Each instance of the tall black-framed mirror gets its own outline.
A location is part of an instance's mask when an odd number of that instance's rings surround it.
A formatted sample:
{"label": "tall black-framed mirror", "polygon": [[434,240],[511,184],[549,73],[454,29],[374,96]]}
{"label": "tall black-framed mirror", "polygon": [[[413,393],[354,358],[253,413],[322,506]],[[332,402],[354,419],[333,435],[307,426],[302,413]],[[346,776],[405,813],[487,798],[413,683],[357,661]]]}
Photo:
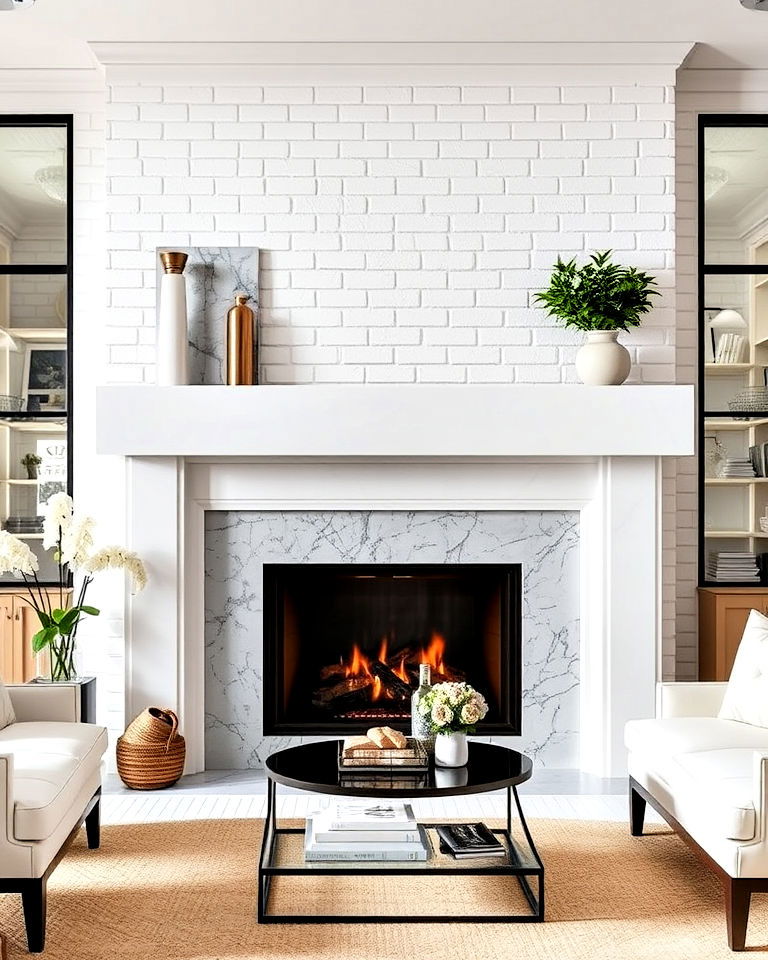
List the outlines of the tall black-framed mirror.
{"label": "tall black-framed mirror", "polygon": [[768,115],[703,115],[699,117],[698,190],[699,358],[700,365],[699,484],[700,525],[699,581],[702,586],[768,587]]}
{"label": "tall black-framed mirror", "polygon": [[[44,584],[56,584],[56,568],[42,546],[42,507],[54,492],[72,490],[72,376],[73,124],[71,115],[0,115],[0,521],[3,529],[25,540],[40,560],[39,580]],[[0,587],[19,584],[12,574],[0,575]]]}

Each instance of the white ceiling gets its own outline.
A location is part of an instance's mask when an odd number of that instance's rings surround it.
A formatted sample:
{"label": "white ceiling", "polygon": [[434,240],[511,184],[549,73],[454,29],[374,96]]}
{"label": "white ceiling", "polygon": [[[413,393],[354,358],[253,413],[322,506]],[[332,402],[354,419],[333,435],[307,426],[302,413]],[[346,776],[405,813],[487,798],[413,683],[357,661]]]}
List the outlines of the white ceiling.
{"label": "white ceiling", "polygon": [[185,0],[180,4],[165,4],[152,0],[38,0],[34,7],[0,14],[0,66],[87,66],[93,62],[85,41],[238,41],[615,41],[695,41],[702,45],[693,55],[693,63],[703,64],[768,66],[768,13],[749,12],[736,0],[535,0],[308,0]]}
{"label": "white ceiling", "polygon": [[707,167],[726,172],[727,181],[707,202],[707,223],[733,229],[734,236],[739,236],[763,219],[768,211],[768,128],[730,127],[717,127],[706,130],[705,149],[705,162]]}
{"label": "white ceiling", "polygon": [[66,209],[48,197],[35,180],[35,172],[42,167],[61,164],[63,156],[62,151],[66,146],[66,134],[63,127],[0,127],[0,214],[8,227],[17,233],[41,223],[49,224],[61,222],[62,227],[66,219]]}

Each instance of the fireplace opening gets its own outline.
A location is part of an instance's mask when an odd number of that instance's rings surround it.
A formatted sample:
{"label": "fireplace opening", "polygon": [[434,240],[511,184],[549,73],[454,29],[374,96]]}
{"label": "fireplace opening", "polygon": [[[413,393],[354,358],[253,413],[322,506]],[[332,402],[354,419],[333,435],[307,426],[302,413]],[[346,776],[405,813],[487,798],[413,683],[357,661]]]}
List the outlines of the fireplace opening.
{"label": "fireplace opening", "polygon": [[499,564],[368,565],[352,564],[264,564],[264,733],[269,734],[351,734],[382,722],[406,730],[410,724],[410,698],[418,683],[419,664],[428,662],[432,669],[432,682],[464,680],[482,691],[490,707],[482,728],[489,733],[519,735],[521,731],[521,565]]}

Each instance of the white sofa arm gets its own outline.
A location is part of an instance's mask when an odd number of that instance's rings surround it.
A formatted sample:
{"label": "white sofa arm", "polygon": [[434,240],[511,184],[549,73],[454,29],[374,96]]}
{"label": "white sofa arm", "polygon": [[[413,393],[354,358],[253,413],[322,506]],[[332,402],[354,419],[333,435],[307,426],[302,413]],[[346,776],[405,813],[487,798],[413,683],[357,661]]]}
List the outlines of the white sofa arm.
{"label": "white sofa arm", "polygon": [[725,682],[667,682],[657,684],[657,717],[661,719],[680,717],[715,717],[721,707],[727,685]]}
{"label": "white sofa arm", "polygon": [[80,722],[81,716],[80,685],[63,682],[47,684],[6,684],[16,716],[17,722],[39,721]]}

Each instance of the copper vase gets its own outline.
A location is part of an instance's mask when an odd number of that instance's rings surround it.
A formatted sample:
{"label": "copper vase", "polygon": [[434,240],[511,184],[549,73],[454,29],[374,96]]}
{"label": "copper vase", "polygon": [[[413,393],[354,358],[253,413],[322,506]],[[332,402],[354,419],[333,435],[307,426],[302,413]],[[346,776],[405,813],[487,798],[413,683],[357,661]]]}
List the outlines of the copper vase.
{"label": "copper vase", "polygon": [[252,385],[254,381],[254,311],[245,304],[249,297],[246,293],[238,293],[235,297],[235,305],[227,312],[227,384],[232,385]]}

